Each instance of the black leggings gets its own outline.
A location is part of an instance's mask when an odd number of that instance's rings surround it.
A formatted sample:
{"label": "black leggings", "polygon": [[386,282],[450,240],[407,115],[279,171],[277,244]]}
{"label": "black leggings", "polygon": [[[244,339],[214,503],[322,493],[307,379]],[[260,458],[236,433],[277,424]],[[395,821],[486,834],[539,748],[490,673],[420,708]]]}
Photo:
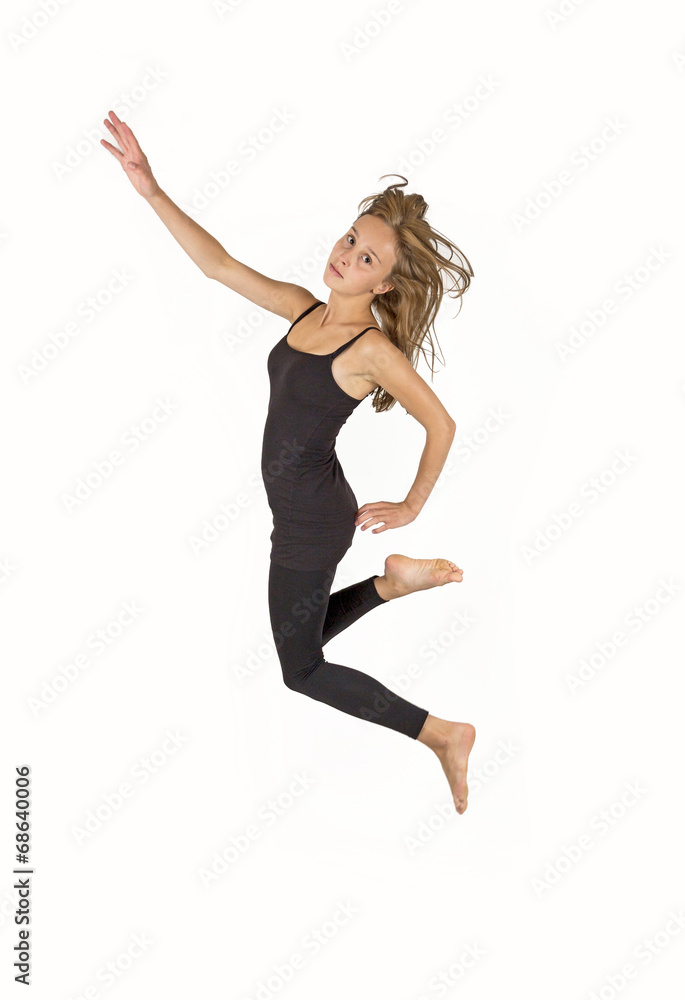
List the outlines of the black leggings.
{"label": "black leggings", "polygon": [[379,594],[373,582],[378,574],[330,594],[335,570],[299,570],[287,569],[272,561],[270,565],[268,588],[270,620],[284,681],[287,687],[356,717],[388,727],[416,740],[429,713],[391,691],[379,681],[360,671],[325,660],[322,649],[327,642],[372,609],[387,602]]}

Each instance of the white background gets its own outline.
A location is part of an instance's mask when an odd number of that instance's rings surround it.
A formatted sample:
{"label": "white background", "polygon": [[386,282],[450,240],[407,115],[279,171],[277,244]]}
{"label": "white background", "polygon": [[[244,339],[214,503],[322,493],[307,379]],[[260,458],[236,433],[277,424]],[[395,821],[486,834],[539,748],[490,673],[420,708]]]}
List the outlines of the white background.
{"label": "white background", "polygon": [[[378,3],[244,2],[45,2],[3,7],[2,402],[2,828],[0,860],[0,973],[7,995],[24,995],[15,983],[14,768],[31,767],[31,975],[34,997],[377,998],[676,998],[683,953],[682,770],[682,653],[676,644],[685,584],[682,456],[685,374],[682,322],[682,137],[685,25],[675,2]],[[328,658],[369,672],[435,715],[475,724],[468,810],[457,816],[439,762],[425,746],[287,690],[271,641],[266,596],[271,518],[258,473],[268,390],[266,358],[288,323],[202,276],[99,142],[110,108],[131,125],[163,189],[241,261],[327,298],[322,265],[364,198],[402,175],[428,200],[428,219],[466,254],[476,273],[462,306],[446,297],[436,326],[440,349],[434,379],[423,361],[418,368],[458,423],[445,474],[417,520],[399,531],[358,532],[332,589],[381,571],[386,554],[448,557],[464,569],[463,583],[417,594],[375,610],[327,647]],[[379,416],[365,403],[342,430],[337,451],[359,502],[403,498],[417,471],[424,431],[399,405]],[[125,459],[73,506],[65,499],[117,447]],[[201,552],[190,543],[222,510],[230,511]],[[149,428],[135,452],[121,445],[133,424]],[[261,834],[234,857],[228,850],[251,827]],[[211,185],[230,159],[240,166],[228,183]],[[102,653],[88,644],[99,628],[109,637]],[[275,823],[265,818],[272,799],[282,803]],[[298,774],[308,787],[288,793]]]}

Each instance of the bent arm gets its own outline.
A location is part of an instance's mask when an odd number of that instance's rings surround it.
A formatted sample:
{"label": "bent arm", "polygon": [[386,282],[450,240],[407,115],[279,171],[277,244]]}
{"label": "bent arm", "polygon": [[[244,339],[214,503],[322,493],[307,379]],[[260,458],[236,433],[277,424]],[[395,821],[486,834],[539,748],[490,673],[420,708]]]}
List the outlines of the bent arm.
{"label": "bent arm", "polygon": [[426,440],[416,477],[405,499],[406,504],[414,513],[418,514],[426,502],[438,479],[444,466],[453,441],[456,425],[454,429],[427,429]]}
{"label": "bent arm", "polygon": [[439,398],[415,370],[404,354],[381,333],[371,330],[363,343],[364,374],[369,376],[396,399],[426,430],[426,441],[421,457],[417,474],[405,500],[410,509],[418,514],[426,502],[442,471],[452,444],[456,429],[456,423],[447,411]]}

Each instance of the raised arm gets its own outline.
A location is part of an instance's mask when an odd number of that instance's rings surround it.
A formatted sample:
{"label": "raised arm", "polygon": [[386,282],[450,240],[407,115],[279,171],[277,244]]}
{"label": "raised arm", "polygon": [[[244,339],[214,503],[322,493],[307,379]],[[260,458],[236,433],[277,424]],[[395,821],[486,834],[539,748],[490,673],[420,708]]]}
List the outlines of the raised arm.
{"label": "raised arm", "polygon": [[207,277],[217,280],[257,305],[290,320],[296,317],[311,299],[311,292],[300,286],[268,277],[230,256],[225,249],[216,239],[172,201],[159,185],[153,175],[147,158],[129,126],[110,110],[111,121],[105,118],[104,123],[117,143],[118,147],[101,138],[101,143],[116,158],[135,189],[150,205],[180,246]]}

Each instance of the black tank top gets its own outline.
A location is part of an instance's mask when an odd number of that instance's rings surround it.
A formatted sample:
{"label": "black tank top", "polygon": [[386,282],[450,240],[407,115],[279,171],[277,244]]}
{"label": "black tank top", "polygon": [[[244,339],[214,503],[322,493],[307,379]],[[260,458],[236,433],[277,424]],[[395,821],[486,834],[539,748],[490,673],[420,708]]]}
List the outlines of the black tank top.
{"label": "black tank top", "polygon": [[323,356],[295,350],[287,342],[288,334],[295,324],[323,302],[314,303],[293,322],[285,336],[271,349],[267,364],[270,383],[270,395],[262,445],[261,472],[273,518],[271,560],[287,568],[304,570],[334,568],[351,545],[355,529],[354,520],[358,502],[346,479],[335,451],[335,443],[339,430],[362,400],[352,397],[339,386],[332,374],[332,361],[373,326],[366,328],[335,351]]}

